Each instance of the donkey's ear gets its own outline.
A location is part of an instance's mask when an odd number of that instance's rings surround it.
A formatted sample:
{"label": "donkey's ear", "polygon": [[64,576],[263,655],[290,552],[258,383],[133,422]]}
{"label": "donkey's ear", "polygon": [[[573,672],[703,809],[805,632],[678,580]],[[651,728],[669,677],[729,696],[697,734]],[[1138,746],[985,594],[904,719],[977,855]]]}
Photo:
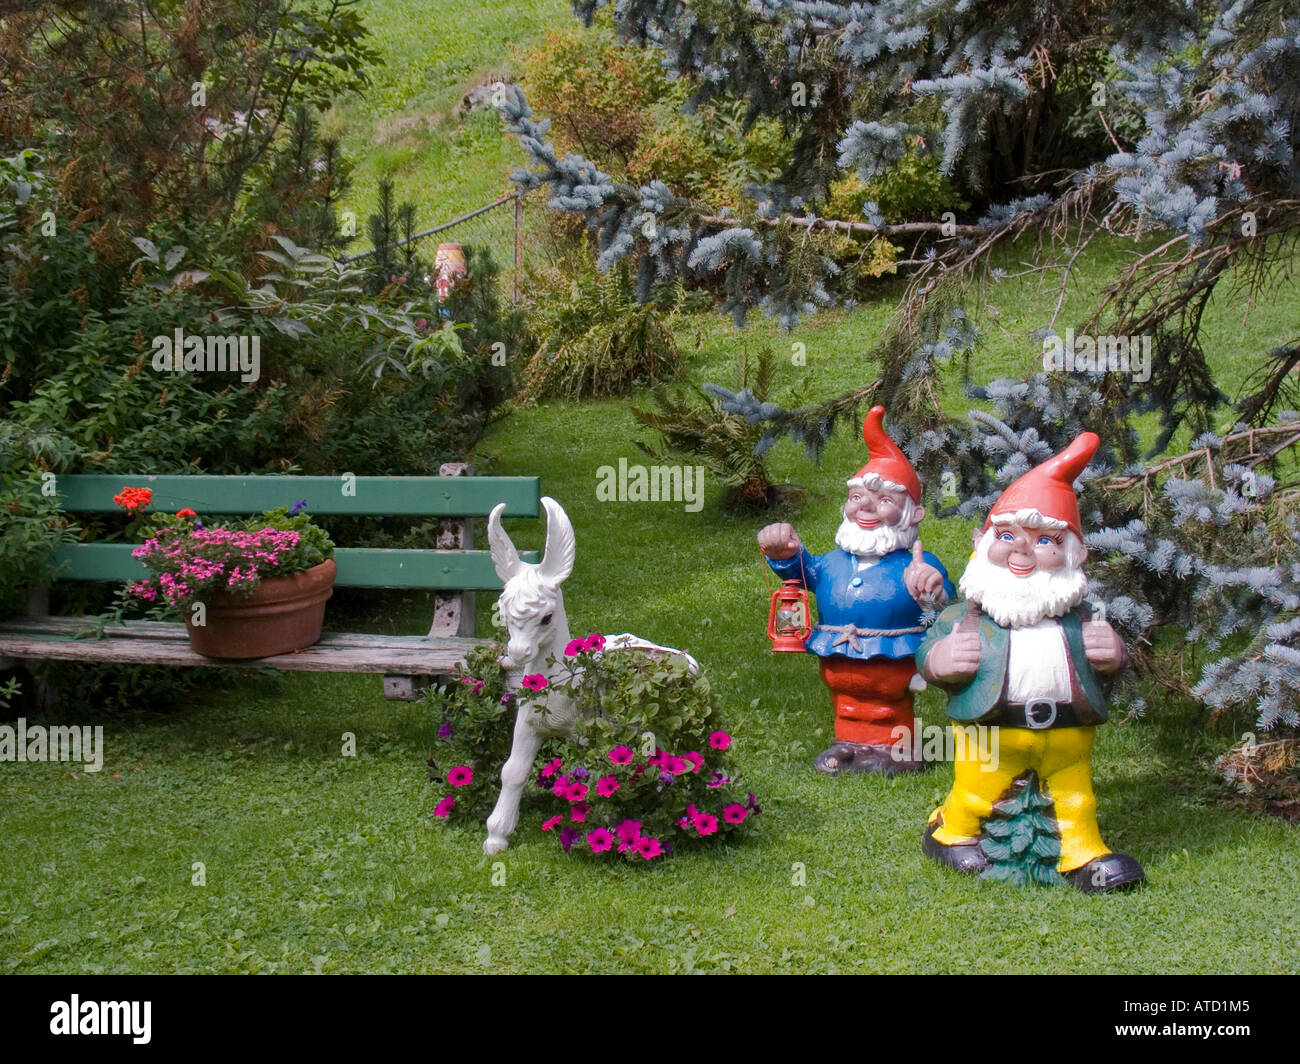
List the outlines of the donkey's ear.
{"label": "donkey's ear", "polygon": [[574,531],[571,523],[562,507],[552,498],[542,497],[540,501],[546,509],[548,520],[545,552],[539,568],[541,576],[550,583],[558,584],[569,576],[574,566],[576,551]]}
{"label": "donkey's ear", "polygon": [[498,503],[491,511],[488,518],[488,537],[491,558],[498,576],[503,582],[508,582],[523,566],[517,550],[501,524],[501,515],[506,508],[506,503]]}

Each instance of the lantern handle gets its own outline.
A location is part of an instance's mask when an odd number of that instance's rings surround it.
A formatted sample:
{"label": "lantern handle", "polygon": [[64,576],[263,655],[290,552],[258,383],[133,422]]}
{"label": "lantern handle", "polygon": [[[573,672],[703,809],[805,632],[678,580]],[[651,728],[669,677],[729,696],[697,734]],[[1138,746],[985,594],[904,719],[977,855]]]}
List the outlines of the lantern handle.
{"label": "lantern handle", "polygon": [[[765,593],[771,594],[770,571],[767,558],[760,545],[759,549],[765,588]],[[806,573],[804,565],[802,560],[803,556],[803,549],[801,545],[798,555],[800,565],[801,581],[801,586],[807,589]]]}

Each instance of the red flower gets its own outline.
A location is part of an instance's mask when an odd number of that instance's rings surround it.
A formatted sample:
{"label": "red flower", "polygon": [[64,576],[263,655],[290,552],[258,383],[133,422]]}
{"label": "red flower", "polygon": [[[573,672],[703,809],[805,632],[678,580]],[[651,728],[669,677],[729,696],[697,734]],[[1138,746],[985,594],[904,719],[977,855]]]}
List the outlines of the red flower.
{"label": "red flower", "polygon": [[122,492],[112,498],[114,502],[128,511],[133,512],[141,507],[150,505],[152,498],[152,490],[147,488],[136,488],[128,486],[123,488]]}
{"label": "red flower", "polygon": [[192,509],[188,508],[184,508],[176,512],[176,516],[182,518],[193,518],[197,517],[197,513]]}

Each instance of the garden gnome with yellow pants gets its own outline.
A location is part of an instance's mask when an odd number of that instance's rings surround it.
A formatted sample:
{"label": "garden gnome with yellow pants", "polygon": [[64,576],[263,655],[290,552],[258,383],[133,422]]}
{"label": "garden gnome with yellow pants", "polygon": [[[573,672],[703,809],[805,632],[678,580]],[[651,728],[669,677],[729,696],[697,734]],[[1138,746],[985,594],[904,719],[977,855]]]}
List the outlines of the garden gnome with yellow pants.
{"label": "garden gnome with yellow pants", "polygon": [[[1042,882],[1065,880],[1088,893],[1129,888],[1143,881],[1143,869],[1133,857],[1112,851],[1103,841],[1098,825],[1090,762],[1096,727],[1108,718],[1100,677],[1117,673],[1129,663],[1126,647],[1110,625],[1080,606],[1088,583],[1082,567],[1087,557],[1073,485],[1099,446],[1099,437],[1085,431],[1064,451],[1015,480],[999,498],[975,539],[975,551],[958,585],[965,600],[948,607],[926,634],[915,657],[923,678],[946,689],[955,732],[969,724],[990,727],[995,760],[985,765],[968,742],[955,742],[955,784],[943,805],[931,814],[922,851],[937,862],[962,872],[987,875],[1024,855],[1042,857],[1031,879]],[[1036,838],[1033,822],[1048,827],[1044,840]]]}

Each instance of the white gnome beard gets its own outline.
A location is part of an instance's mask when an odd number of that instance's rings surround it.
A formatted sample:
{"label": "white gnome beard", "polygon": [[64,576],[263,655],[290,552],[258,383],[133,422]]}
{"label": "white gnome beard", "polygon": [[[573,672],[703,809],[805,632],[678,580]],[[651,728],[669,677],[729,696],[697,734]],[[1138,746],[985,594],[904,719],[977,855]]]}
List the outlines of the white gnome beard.
{"label": "white gnome beard", "polygon": [[916,537],[917,530],[915,525],[910,524],[910,511],[905,507],[900,523],[894,526],[882,525],[874,529],[865,529],[849,518],[844,518],[835,537],[836,545],[859,558],[868,559],[881,557],[897,549],[910,549]]}
{"label": "white gnome beard", "polygon": [[978,604],[984,612],[1000,625],[1012,628],[1029,627],[1043,619],[1060,617],[1079,603],[1086,592],[1087,579],[1080,565],[1069,565],[1055,572],[1039,570],[1026,577],[1017,576],[1007,569],[988,561],[988,548],[990,540],[981,543],[974,558],[968,563],[959,583],[959,589],[965,598]]}

